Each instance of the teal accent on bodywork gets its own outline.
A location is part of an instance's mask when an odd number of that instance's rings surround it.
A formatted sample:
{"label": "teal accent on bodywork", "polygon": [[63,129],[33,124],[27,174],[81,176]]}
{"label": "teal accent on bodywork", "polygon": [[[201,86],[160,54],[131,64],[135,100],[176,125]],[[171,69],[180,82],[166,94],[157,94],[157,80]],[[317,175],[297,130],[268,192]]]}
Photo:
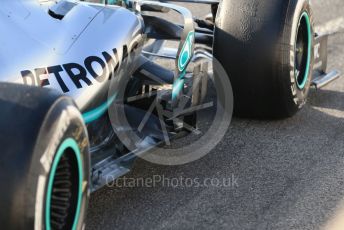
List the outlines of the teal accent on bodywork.
{"label": "teal accent on bodywork", "polygon": [[194,31],[190,31],[186,39],[182,49],[179,55],[178,62],[178,69],[181,73],[182,72],[178,79],[173,83],[172,94],[172,100],[176,99],[183,88],[184,86],[184,78],[186,73],[186,69],[193,55],[193,49],[192,49],[194,42],[194,35],[195,35]]}
{"label": "teal accent on bodywork", "polygon": [[80,150],[77,143],[74,139],[70,138],[64,140],[58,149],[53,161],[50,172],[48,183],[46,200],[45,213],[45,222],[46,228],[47,230],[51,230],[50,218],[51,198],[54,179],[58,164],[59,163],[61,158],[67,149],[72,149],[77,161],[78,171],[78,179],[79,186],[78,193],[77,206],[74,219],[73,225],[71,229],[72,230],[76,230],[77,228],[78,221],[80,214],[82,199],[82,184],[83,176],[81,156]]}
{"label": "teal accent on bodywork", "polygon": [[194,31],[190,31],[186,39],[182,49],[179,56],[178,63],[178,68],[180,72],[184,71],[186,69],[187,65],[191,59],[193,55],[192,49],[194,41]]}
{"label": "teal accent on bodywork", "polygon": [[[113,5],[117,4],[117,0],[108,0],[107,3],[111,5]],[[103,4],[106,2],[103,0],[101,0],[98,2]]]}
{"label": "teal accent on bodywork", "polygon": [[[311,24],[309,16],[307,12],[304,12],[301,16],[299,21],[299,25],[303,18],[305,18],[307,29],[308,42],[307,51],[307,61],[306,65],[305,74],[303,77],[302,83],[300,85],[297,79],[296,80],[297,85],[301,90],[304,89],[305,86],[309,77],[309,73],[311,60],[312,39],[312,35]],[[295,75],[296,77],[296,74]]]}
{"label": "teal accent on bodywork", "polygon": [[183,88],[184,84],[184,77],[186,73],[185,70],[178,79],[174,82],[172,90],[172,98],[173,100],[176,99],[179,94]]}
{"label": "teal accent on bodywork", "polygon": [[108,109],[111,104],[112,104],[116,97],[116,95],[114,95],[104,103],[98,107],[82,114],[83,118],[86,124],[88,124],[98,119],[107,112]]}
{"label": "teal accent on bodywork", "polygon": [[[121,6],[122,4],[123,3],[127,5],[128,7],[129,1],[127,0],[108,0],[107,3],[109,5],[117,5]],[[106,1],[104,0],[99,0],[99,3],[104,4],[105,4]]]}

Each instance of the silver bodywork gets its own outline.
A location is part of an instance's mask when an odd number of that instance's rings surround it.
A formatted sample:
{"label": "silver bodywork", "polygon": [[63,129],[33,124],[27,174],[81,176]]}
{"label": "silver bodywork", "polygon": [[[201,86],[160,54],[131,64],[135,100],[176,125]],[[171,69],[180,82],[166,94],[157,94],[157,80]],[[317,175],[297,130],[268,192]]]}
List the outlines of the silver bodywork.
{"label": "silver bodywork", "polygon": [[[139,40],[143,31],[143,22],[140,16],[122,7],[79,2],[73,2],[74,6],[66,12],[62,20],[55,18],[48,14],[48,9],[34,0],[3,0],[0,9],[0,77],[1,81],[41,86],[54,88],[72,97],[82,112],[99,104],[103,94],[106,101],[109,79],[113,74],[114,63],[121,65],[124,45],[130,51],[133,42]],[[71,79],[85,72],[81,79]],[[94,57],[88,60],[88,69],[85,65],[88,57]],[[95,74],[103,77],[94,78]],[[93,76],[89,70],[93,71]]]}
{"label": "silver bodywork", "polygon": [[[147,37],[148,41],[139,54],[141,59],[149,62],[152,69],[138,69],[133,75],[140,73],[139,77],[156,77],[156,83],[163,79],[172,79],[167,88],[171,90],[169,109],[178,114],[179,102],[184,90],[185,80],[192,83],[191,107],[197,107],[205,96],[207,91],[208,65],[202,64],[201,61],[212,62],[213,58],[211,52],[213,41],[213,29],[195,27],[195,20],[189,9],[165,2],[181,2],[211,4],[218,4],[220,0],[164,0],[156,1],[136,0],[116,1],[116,4],[122,3],[124,7],[75,1],[61,1],[57,3],[50,1],[42,5],[36,0],[2,0],[0,11],[0,81],[53,88],[72,97],[81,111],[88,129],[92,168],[91,182],[93,191],[105,185],[109,178],[116,178],[128,172],[132,162],[137,156],[145,153],[155,146],[161,144],[166,136],[167,131],[152,128],[155,139],[151,138],[151,130],[144,133],[145,138],[132,148],[127,149],[124,143],[130,143],[130,138],[120,140],[117,133],[133,131],[130,125],[119,121],[114,129],[110,111],[118,111],[109,107],[116,95],[109,95],[109,93],[118,91],[110,89],[110,79],[116,78],[119,88],[125,88],[119,83],[128,76],[116,73],[122,64],[122,59]],[[312,84],[321,87],[336,79],[339,75],[337,71],[326,75],[327,51],[327,36],[316,37],[317,47],[321,52],[315,63],[322,63],[321,67],[316,69],[317,75]],[[147,5],[164,14],[172,9],[183,17],[183,25],[165,23],[165,34],[168,38],[160,37],[162,20],[155,19],[150,24],[147,15],[140,13],[147,11]],[[175,60],[174,72],[151,64],[158,58]],[[144,98],[148,95],[160,99],[153,95],[151,85],[142,83],[142,89],[135,92],[141,94],[136,96]],[[179,42],[178,48],[164,47],[164,40],[175,40]],[[180,122],[174,122],[171,137],[184,128]],[[134,117],[145,119],[139,110],[131,110]],[[189,62],[195,64],[192,73],[186,73]],[[151,127],[159,127],[159,120],[151,122]],[[207,19],[214,22],[214,12]],[[159,69],[155,76],[153,69]],[[127,75],[131,72],[124,68]],[[161,134],[159,138],[155,137],[157,133]],[[104,114],[109,110],[109,117]],[[154,25],[159,28],[155,31]]]}

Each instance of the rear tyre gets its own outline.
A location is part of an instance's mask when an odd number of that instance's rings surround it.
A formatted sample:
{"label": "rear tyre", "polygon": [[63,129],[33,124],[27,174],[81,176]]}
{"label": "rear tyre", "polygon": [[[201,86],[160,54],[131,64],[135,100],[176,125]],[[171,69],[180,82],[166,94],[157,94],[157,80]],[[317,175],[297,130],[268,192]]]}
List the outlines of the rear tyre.
{"label": "rear tyre", "polygon": [[0,87],[0,106],[3,116],[0,122],[2,154],[0,156],[0,187],[1,191],[0,202],[0,221],[4,229],[70,229],[74,230],[83,229],[89,193],[89,177],[90,165],[87,133],[80,113],[70,98],[58,95],[54,91],[2,83]]}
{"label": "rear tyre", "polygon": [[234,112],[237,116],[259,118],[280,118],[292,116],[305,104],[310,87],[313,64],[313,46],[314,42],[313,17],[309,0],[224,0],[220,4],[217,12],[214,45],[214,57],[224,66],[232,84],[234,96]]}

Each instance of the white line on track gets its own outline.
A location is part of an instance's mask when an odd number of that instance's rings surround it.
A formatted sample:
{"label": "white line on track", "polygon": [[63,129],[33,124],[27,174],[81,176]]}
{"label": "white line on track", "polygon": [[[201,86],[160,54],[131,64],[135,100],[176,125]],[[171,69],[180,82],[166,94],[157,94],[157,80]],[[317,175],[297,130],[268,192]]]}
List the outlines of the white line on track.
{"label": "white line on track", "polygon": [[333,34],[344,30],[344,17],[340,17],[335,19],[334,19],[325,23],[325,24],[318,26],[316,26],[315,31],[320,34],[324,34],[326,33]]}
{"label": "white line on track", "polygon": [[[335,109],[331,109],[319,107],[313,106],[314,109],[321,112],[333,117],[338,118],[344,118],[344,112],[340,110]],[[343,214],[344,216],[344,211]],[[344,224],[344,219],[343,222]]]}

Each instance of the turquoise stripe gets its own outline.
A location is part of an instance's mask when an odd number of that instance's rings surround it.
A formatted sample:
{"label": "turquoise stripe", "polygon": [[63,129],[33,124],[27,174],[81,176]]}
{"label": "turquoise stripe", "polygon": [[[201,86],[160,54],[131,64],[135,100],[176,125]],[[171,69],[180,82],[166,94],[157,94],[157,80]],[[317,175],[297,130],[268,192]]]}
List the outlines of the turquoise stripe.
{"label": "turquoise stripe", "polygon": [[304,12],[301,16],[300,20],[301,22],[302,18],[305,18],[307,27],[308,40],[307,53],[307,60],[305,73],[301,84],[299,84],[297,79],[296,78],[296,82],[298,86],[301,90],[304,89],[305,86],[307,82],[309,75],[310,65],[311,61],[312,49],[312,35],[311,24],[309,16],[307,12]]}
{"label": "turquoise stripe", "polygon": [[183,88],[184,84],[184,77],[186,73],[186,71],[184,71],[178,79],[174,82],[172,90],[172,98],[173,100],[176,99],[179,94]]}
{"label": "turquoise stripe", "polygon": [[98,119],[107,112],[108,109],[111,104],[112,104],[116,97],[116,95],[114,95],[108,100],[104,103],[98,107],[82,114],[83,118],[86,124],[88,124]]}
{"label": "turquoise stripe", "polygon": [[66,149],[70,148],[72,149],[77,161],[78,171],[78,197],[76,211],[73,223],[72,230],[77,230],[77,227],[81,209],[82,197],[82,182],[83,178],[82,163],[80,150],[78,145],[76,141],[71,138],[67,138],[69,139],[64,140],[60,146],[53,161],[50,172],[47,190],[46,202],[45,213],[45,222],[47,230],[51,230],[50,216],[52,191],[54,179],[58,164]]}

